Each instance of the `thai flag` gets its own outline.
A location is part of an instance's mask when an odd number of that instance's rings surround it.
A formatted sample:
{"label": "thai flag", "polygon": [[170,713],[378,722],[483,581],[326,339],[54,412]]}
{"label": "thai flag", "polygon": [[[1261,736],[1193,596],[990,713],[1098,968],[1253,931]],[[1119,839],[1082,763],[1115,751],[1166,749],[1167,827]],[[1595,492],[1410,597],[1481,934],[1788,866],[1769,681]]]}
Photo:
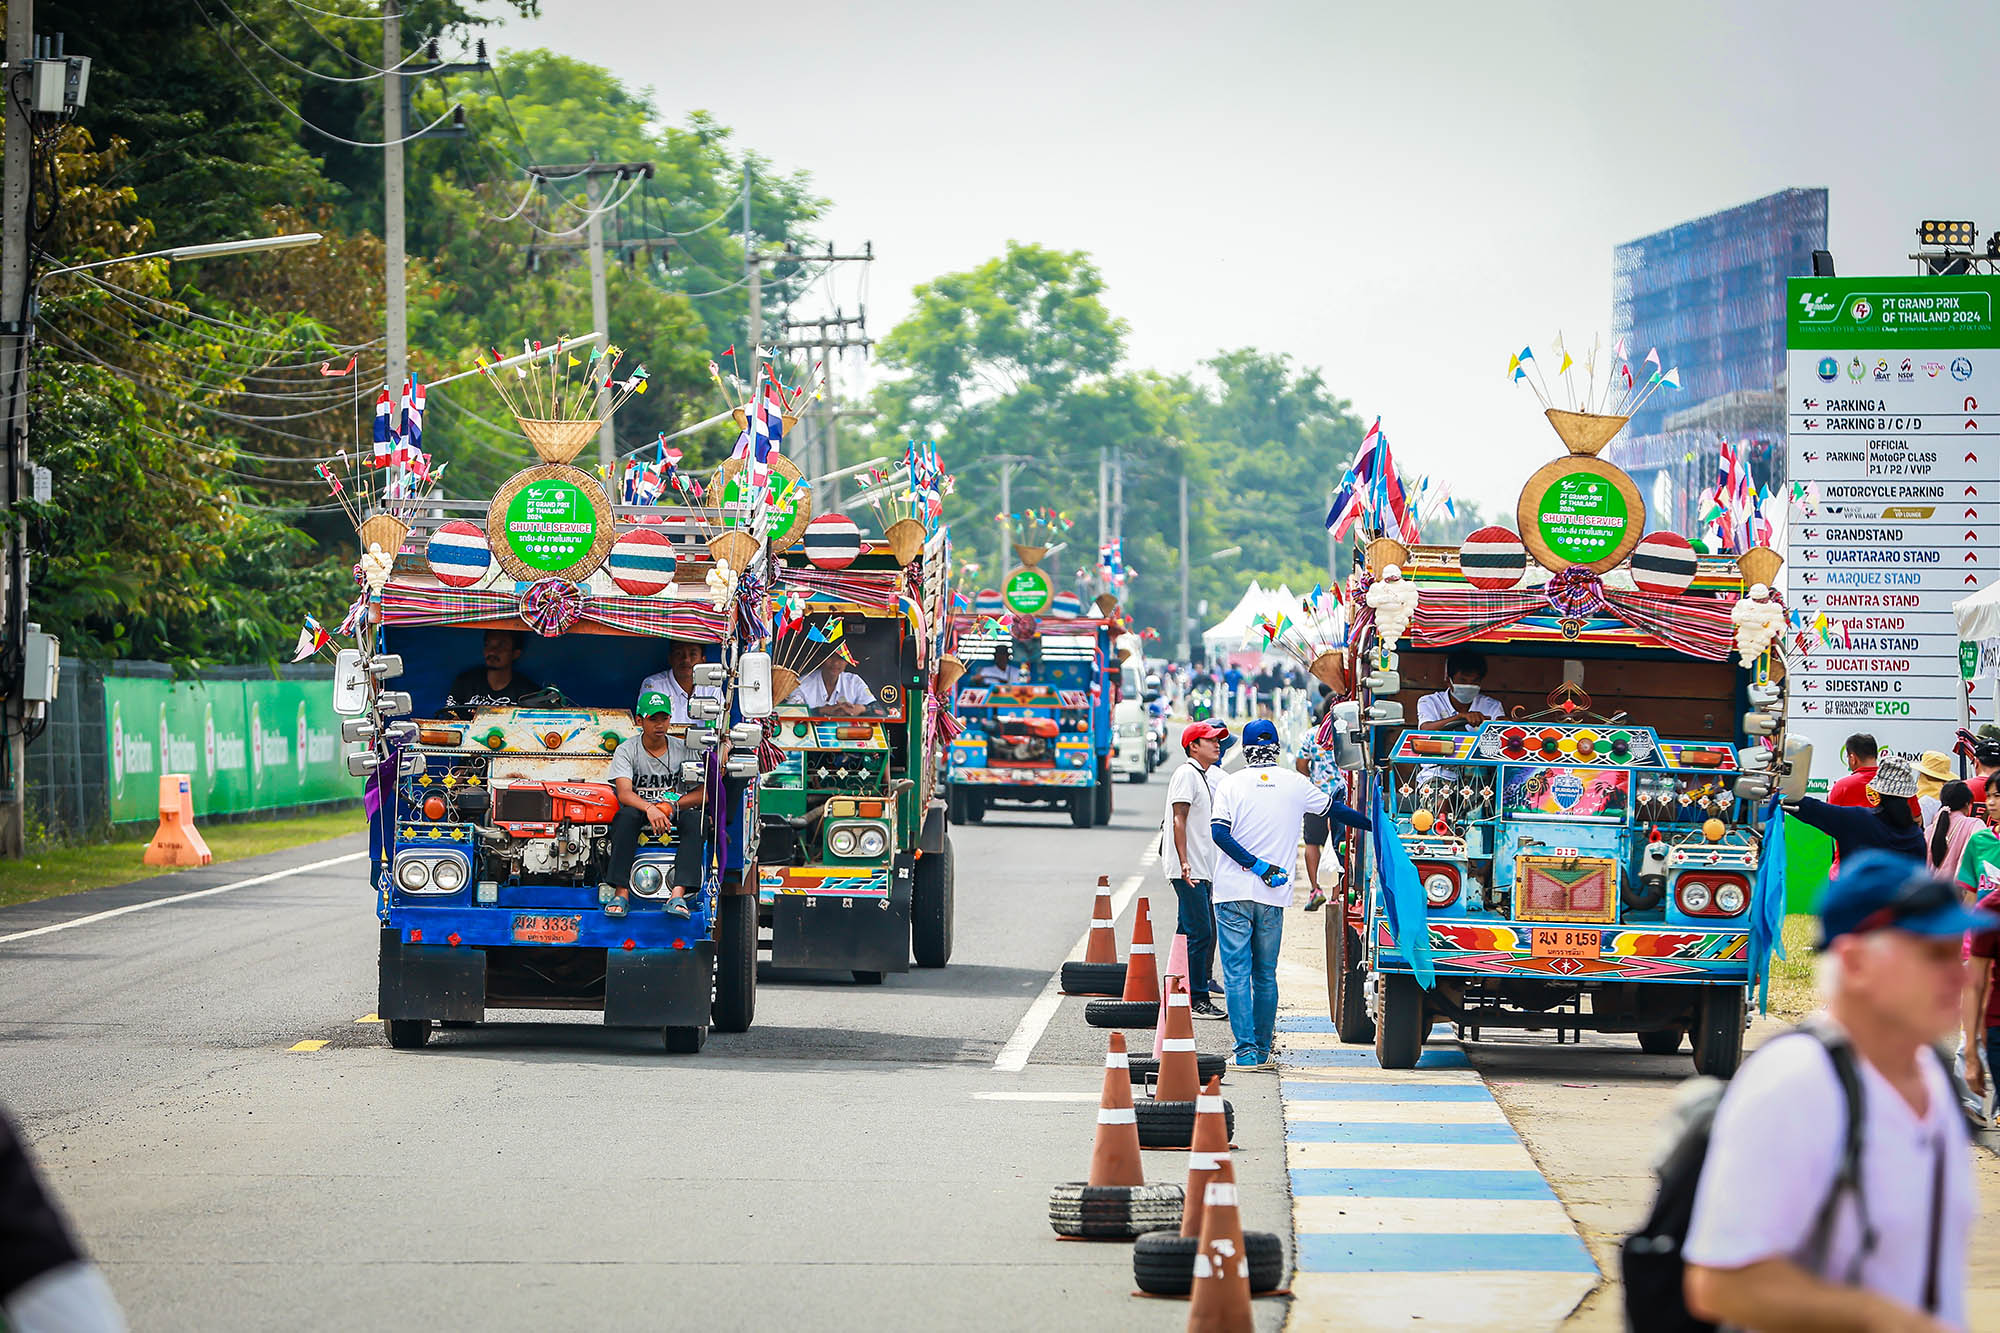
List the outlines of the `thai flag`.
{"label": "thai flag", "polygon": [[398,434],[394,461],[409,467],[420,458],[426,400],[426,388],[412,375],[406,380],[401,399],[401,428]]}
{"label": "thai flag", "polygon": [[1378,417],[1368,430],[1354,460],[1347,471],[1327,515],[1325,526],[1343,539],[1356,522],[1365,518],[1384,533],[1392,531],[1410,541],[1416,540],[1417,518],[1404,491]]}
{"label": "thai flag", "polygon": [[392,406],[389,393],[385,387],[378,395],[373,431],[373,452],[371,467],[388,467],[392,461],[391,440],[391,416]]}
{"label": "thai flag", "polygon": [[760,497],[769,490],[769,462],[771,455],[780,449],[783,435],[783,404],[774,381],[767,380],[751,424],[749,452],[750,489]]}

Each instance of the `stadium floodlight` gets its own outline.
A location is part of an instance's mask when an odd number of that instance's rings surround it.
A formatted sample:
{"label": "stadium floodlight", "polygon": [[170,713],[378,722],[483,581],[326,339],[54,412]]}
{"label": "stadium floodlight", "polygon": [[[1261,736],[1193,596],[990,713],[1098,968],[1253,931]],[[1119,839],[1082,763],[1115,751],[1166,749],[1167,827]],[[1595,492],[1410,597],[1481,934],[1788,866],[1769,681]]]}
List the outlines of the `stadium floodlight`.
{"label": "stadium floodlight", "polygon": [[1952,221],[1926,220],[1921,222],[1917,232],[1920,243],[1951,248],[1970,249],[1977,241],[1977,227],[1973,221]]}

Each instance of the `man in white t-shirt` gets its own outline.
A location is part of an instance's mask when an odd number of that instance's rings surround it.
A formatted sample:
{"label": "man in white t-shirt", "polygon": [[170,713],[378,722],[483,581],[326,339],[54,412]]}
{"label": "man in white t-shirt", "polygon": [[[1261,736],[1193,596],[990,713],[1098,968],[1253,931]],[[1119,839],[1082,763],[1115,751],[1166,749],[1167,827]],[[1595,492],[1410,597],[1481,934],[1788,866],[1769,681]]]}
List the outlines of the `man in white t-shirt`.
{"label": "man in white t-shirt", "polygon": [[975,684],[990,688],[1025,682],[1026,677],[1023,669],[1012,662],[1012,649],[1008,644],[1002,643],[994,648],[992,661],[978,667],[973,674]]}
{"label": "man in white t-shirt", "polygon": [[1306,814],[1325,814],[1338,823],[1366,830],[1371,823],[1291,768],[1278,768],[1279,739],[1273,722],[1259,718],[1245,725],[1242,735],[1246,767],[1219,782],[1212,809],[1211,831],[1217,850],[1212,891],[1229,1017],[1235,1042],[1235,1064],[1240,1068],[1271,1067],[1277,1002],[1276,966],[1282,937],[1283,911],[1291,903],[1290,869],[1296,859]]}
{"label": "man in white t-shirt", "polygon": [[667,695],[671,710],[671,721],[676,724],[685,724],[695,721],[688,706],[690,698],[710,698],[724,702],[725,696],[720,686],[694,684],[693,669],[704,659],[701,644],[689,641],[674,641],[669,650],[669,669],[646,677],[641,684],[641,694],[658,691]]}
{"label": "man in white t-shirt", "polygon": [[[1846,1104],[1831,1057],[1822,1042],[1797,1035],[1775,1037],[1735,1075],[1716,1115],[1684,1249],[1688,1309],[1701,1317],[1737,1328],[1932,1330],[1965,1328],[1966,1249],[1977,1206],[1965,1128],[1942,1058],[1929,1048],[1957,1024],[1963,934],[2000,925],[2000,918],[1966,908],[1955,884],[1928,878],[1920,863],[1878,849],[1846,857],[1822,904],[1822,966],[1830,971],[1826,1016],[1852,1046],[1860,1077],[1862,1138],[1858,1190],[1834,1198],[1847,1124]],[[1828,1207],[1830,1225],[1821,1238],[1818,1219]]]}
{"label": "man in white t-shirt", "polygon": [[[1484,655],[1469,649],[1457,649],[1448,654],[1446,662],[1447,687],[1420,697],[1417,708],[1418,729],[1446,731],[1476,731],[1483,723],[1504,716],[1504,704],[1484,693],[1482,684],[1489,668]],[[1418,769],[1417,780],[1420,785],[1438,779],[1456,779],[1459,770],[1448,766],[1426,765]]]}
{"label": "man in white t-shirt", "polygon": [[1228,728],[1214,721],[1201,721],[1185,727],[1180,738],[1188,760],[1170,778],[1163,824],[1161,866],[1177,896],[1179,932],[1185,937],[1191,1012],[1198,1017],[1219,1018],[1224,1016],[1211,999],[1212,966],[1216,937],[1211,891],[1215,851],[1211,831],[1211,797]]}
{"label": "man in white t-shirt", "polygon": [[850,717],[860,716],[865,708],[876,703],[875,696],[861,677],[848,669],[852,662],[843,649],[837,648],[825,658],[818,670],[807,675],[783,703],[805,707],[817,714]]}

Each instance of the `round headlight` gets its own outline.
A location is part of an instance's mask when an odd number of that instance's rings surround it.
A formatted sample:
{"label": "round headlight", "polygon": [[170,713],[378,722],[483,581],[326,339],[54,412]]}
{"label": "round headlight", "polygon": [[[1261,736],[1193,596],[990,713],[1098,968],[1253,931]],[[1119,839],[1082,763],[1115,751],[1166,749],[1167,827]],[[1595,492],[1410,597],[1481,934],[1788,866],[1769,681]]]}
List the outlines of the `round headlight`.
{"label": "round headlight", "polygon": [[886,834],[880,829],[871,828],[861,832],[858,841],[859,855],[872,857],[882,854],[887,848]]}
{"label": "round headlight", "polygon": [[829,838],[829,848],[833,854],[840,856],[849,856],[854,853],[857,839],[853,829],[841,828],[834,831]]}
{"label": "round headlight", "polygon": [[418,891],[426,887],[430,881],[430,869],[428,863],[421,859],[406,859],[398,865],[396,872],[398,882],[405,890]]}
{"label": "round headlight", "polygon": [[1705,911],[1711,903],[1711,891],[1705,883],[1693,882],[1683,886],[1680,891],[1680,898],[1683,909],[1690,913],[1700,913]]}
{"label": "round headlight", "polygon": [[1424,885],[1427,900],[1432,907],[1447,904],[1455,895],[1457,886],[1451,877],[1443,873],[1434,873],[1425,879]]}
{"label": "round headlight", "polygon": [[1735,884],[1725,884],[1716,889],[1714,899],[1716,907],[1724,913],[1733,915],[1742,911],[1746,903],[1746,895],[1742,887]]}
{"label": "round headlight", "polygon": [[433,864],[431,870],[431,880],[434,887],[443,891],[454,891],[462,887],[467,877],[463,863],[455,858],[447,858]]}
{"label": "round headlight", "polygon": [[637,865],[632,872],[631,888],[633,892],[646,896],[651,896],[659,891],[665,881],[661,866],[650,862]]}

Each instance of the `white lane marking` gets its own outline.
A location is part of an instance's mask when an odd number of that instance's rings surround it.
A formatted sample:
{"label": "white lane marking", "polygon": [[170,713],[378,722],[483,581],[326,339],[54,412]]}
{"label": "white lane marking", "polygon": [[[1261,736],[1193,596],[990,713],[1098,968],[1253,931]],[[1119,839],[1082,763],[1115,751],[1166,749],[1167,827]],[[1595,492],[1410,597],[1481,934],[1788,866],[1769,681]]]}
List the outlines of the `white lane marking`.
{"label": "white lane marking", "polygon": [[0,945],[86,925],[157,907],[204,898],[366,858],[367,853],[358,851],[201,890],[146,901],[87,915],[41,927],[0,936]]}
{"label": "white lane marking", "polygon": [[1101,1100],[1101,1092],[1072,1092],[1066,1091],[1050,1092],[982,1091],[973,1094],[973,1099],[1006,1102],[1095,1103]]}
{"label": "white lane marking", "polygon": [[[994,1068],[1001,1072],[1021,1072],[1061,1004],[1061,974],[1059,968],[1049,979],[996,1058]],[[1135,874],[1122,881],[1112,896],[1111,907],[1114,921],[1123,914],[1144,881],[1144,875]],[[1091,931],[1086,929],[1068,955],[1066,961],[1081,961],[1087,948]]]}

